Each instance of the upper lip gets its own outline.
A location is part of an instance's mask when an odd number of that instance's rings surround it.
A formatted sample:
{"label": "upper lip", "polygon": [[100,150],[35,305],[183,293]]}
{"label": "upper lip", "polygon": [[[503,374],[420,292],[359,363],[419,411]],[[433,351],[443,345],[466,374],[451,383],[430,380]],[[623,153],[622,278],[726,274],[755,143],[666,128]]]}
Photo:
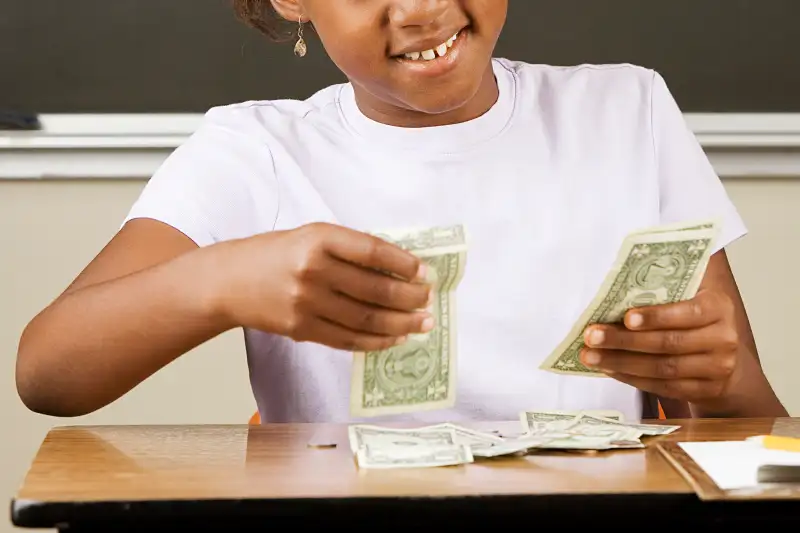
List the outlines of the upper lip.
{"label": "upper lip", "polygon": [[391,54],[393,56],[402,56],[409,53],[418,52],[433,49],[446,42],[459,32],[463,31],[464,27],[459,27],[461,28],[452,30],[449,33],[441,32],[427,38],[414,40],[407,43]]}

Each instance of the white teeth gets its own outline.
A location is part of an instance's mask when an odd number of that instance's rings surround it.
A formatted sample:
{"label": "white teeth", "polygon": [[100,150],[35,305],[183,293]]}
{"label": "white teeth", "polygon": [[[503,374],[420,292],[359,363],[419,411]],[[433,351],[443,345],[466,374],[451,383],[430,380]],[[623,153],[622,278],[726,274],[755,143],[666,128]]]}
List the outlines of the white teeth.
{"label": "white teeth", "polygon": [[421,52],[413,52],[404,54],[404,58],[411,60],[418,60],[420,59],[430,61],[435,59],[438,57],[442,57],[448,53],[448,49],[452,47],[459,34],[457,33],[445,42],[433,49],[426,50]]}

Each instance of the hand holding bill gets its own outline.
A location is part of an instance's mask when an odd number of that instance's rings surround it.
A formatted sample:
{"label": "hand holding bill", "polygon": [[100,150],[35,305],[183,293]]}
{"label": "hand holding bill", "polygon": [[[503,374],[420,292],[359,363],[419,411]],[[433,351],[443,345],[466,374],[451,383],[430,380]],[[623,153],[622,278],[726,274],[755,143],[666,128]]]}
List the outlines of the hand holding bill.
{"label": "hand holding bill", "polygon": [[586,366],[597,369],[613,378],[637,388],[660,396],[692,402],[714,401],[726,396],[739,365],[740,349],[733,302],[724,293],[711,290],[700,290],[694,298],[685,301],[628,310],[622,325],[593,325],[586,329],[584,340],[586,345],[581,352],[581,360]]}

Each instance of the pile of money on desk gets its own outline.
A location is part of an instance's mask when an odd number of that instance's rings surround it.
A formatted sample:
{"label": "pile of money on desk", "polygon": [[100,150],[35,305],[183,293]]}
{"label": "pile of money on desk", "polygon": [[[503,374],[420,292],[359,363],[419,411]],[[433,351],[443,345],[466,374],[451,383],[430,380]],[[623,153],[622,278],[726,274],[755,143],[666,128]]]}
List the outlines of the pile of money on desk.
{"label": "pile of money on desk", "polygon": [[360,468],[423,468],[453,466],[472,463],[478,460],[513,455],[522,455],[540,450],[573,450],[594,451],[644,448],[643,437],[665,435],[676,431],[679,426],[626,423],[621,413],[609,411],[584,411],[576,413],[562,412],[530,411],[521,413],[520,433],[505,435],[497,431],[479,431],[449,423],[417,428],[389,428],[370,425],[354,425],[349,428],[350,447],[356,458]]}

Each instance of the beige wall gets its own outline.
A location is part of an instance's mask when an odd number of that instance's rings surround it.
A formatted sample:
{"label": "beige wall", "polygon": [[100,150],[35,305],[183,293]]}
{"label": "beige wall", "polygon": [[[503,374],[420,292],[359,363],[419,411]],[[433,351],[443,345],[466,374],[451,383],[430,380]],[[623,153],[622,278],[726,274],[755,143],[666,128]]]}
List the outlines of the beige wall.
{"label": "beige wall", "polygon": [[[7,502],[12,496],[48,427],[66,422],[33,415],[22,406],[16,394],[14,382],[14,361],[19,334],[28,320],[62,290],[112,235],[145,182],[141,181],[90,181],[0,181],[0,398],[0,499]],[[800,285],[794,282],[800,253],[800,180],[727,179],[728,190],[750,227],[750,235],[730,248],[731,260],[749,310],[766,369],[778,393],[792,413],[800,416],[800,393],[797,376],[800,371],[800,352],[791,338],[800,321]],[[171,365],[116,403],[100,412],[68,423],[119,424],[152,423],[244,423],[255,409],[250,390],[240,334],[230,333],[211,342]],[[0,518],[0,533],[12,530],[6,516]]]}
{"label": "beige wall", "polygon": [[[4,434],[0,439],[0,500],[7,503],[17,488],[41,440],[52,425],[70,423],[115,424],[160,423],[246,423],[255,406],[249,386],[242,341],[239,334],[230,333],[210,342],[169,366],[116,403],[92,415],[67,421],[35,415],[26,410],[17,397],[14,381],[14,364],[18,337],[28,320],[62,290],[113,234],[145,182],[139,181],[4,182],[0,180],[0,380],[0,430]],[[5,509],[0,520],[0,533],[12,530]]]}

